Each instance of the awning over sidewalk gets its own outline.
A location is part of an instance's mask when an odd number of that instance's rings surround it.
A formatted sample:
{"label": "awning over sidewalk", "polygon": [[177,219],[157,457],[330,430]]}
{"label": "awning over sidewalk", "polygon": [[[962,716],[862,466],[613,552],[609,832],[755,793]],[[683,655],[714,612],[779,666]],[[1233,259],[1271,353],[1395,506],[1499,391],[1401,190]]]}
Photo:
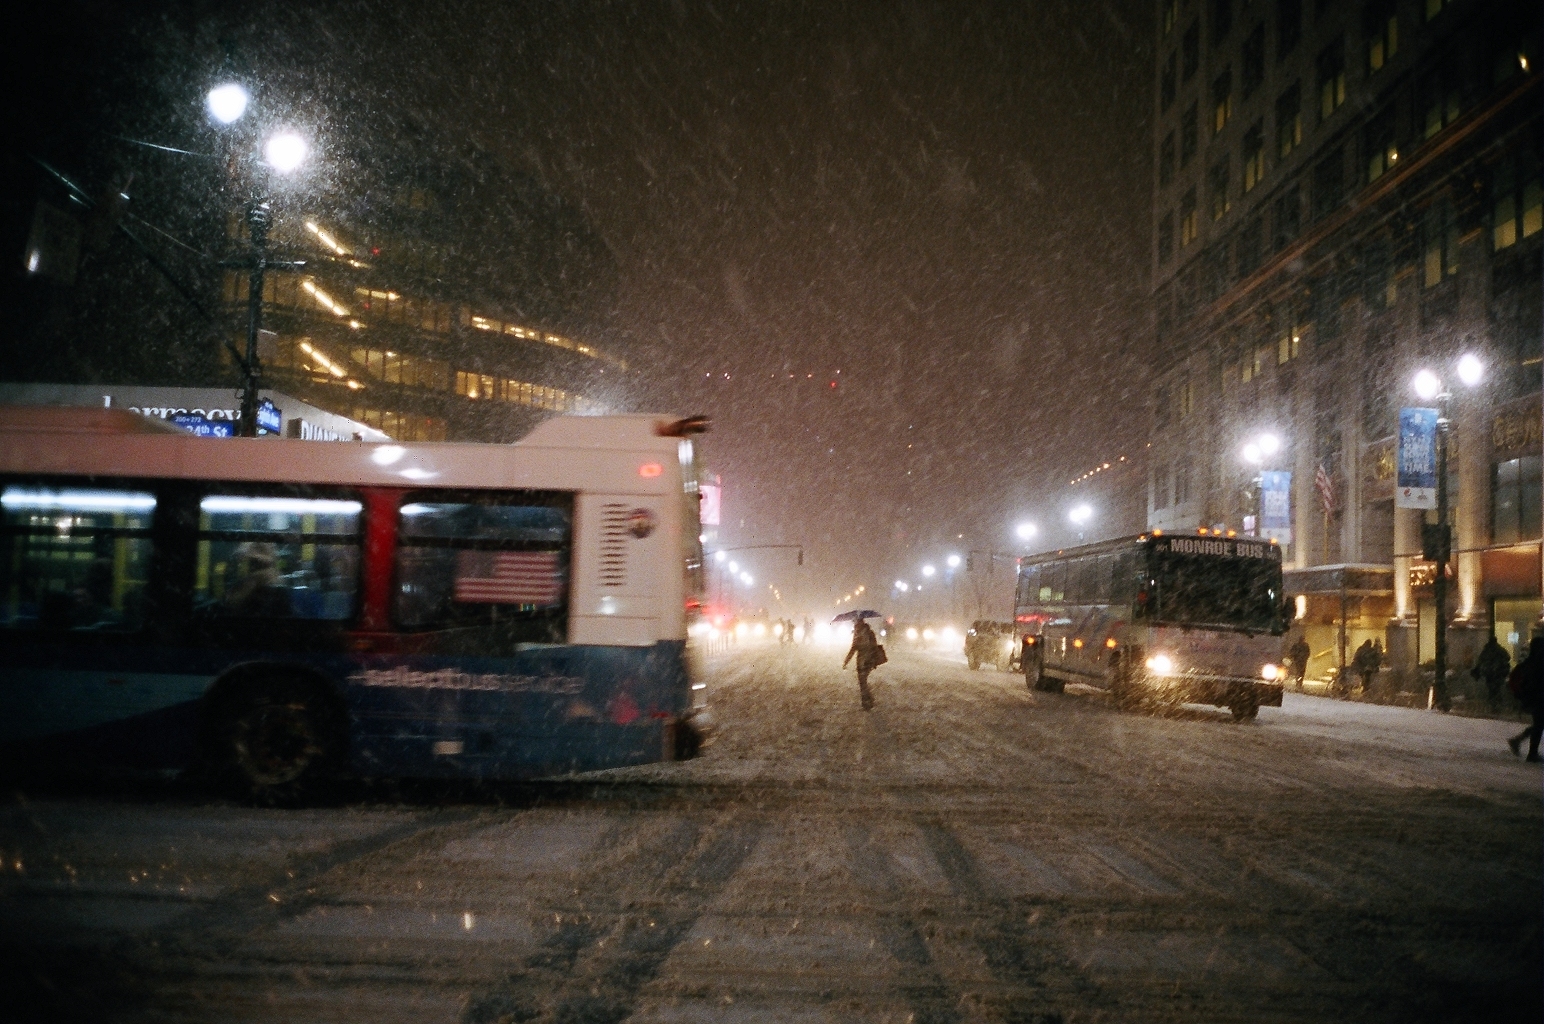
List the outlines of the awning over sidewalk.
{"label": "awning over sidewalk", "polygon": [[1354,597],[1374,597],[1393,596],[1393,568],[1387,565],[1350,563],[1283,570],[1284,585],[1287,595],[1326,595]]}

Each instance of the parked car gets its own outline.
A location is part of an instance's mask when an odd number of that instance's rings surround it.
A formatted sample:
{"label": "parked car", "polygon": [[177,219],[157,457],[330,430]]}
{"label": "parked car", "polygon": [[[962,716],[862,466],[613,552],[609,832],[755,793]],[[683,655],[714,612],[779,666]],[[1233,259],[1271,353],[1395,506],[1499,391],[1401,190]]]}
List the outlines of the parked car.
{"label": "parked car", "polygon": [[1016,630],[1013,623],[988,620],[975,620],[965,635],[964,650],[969,667],[974,670],[985,664],[992,665],[1003,671],[1018,671],[1020,667],[1020,647]]}

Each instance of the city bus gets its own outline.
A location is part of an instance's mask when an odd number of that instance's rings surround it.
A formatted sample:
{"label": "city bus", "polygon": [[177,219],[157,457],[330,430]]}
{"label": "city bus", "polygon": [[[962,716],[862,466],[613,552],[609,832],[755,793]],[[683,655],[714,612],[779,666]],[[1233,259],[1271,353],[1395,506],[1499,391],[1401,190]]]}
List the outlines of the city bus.
{"label": "city bus", "polygon": [[1176,536],[1158,532],[1019,559],[1015,618],[1022,640],[1022,663],[1029,688],[1059,693],[1069,681],[1109,690],[1118,706],[1133,707],[1149,702],[1198,703],[1227,707],[1239,721],[1254,718],[1260,706],[1280,706],[1285,678],[1280,649],[1287,622],[1280,548],[1274,541],[1230,537],[1211,531]]}
{"label": "city bus", "polygon": [[642,415],[553,418],[515,444],[349,442],[198,437],[123,410],[0,407],[0,759],[13,768],[65,762],[195,772],[246,798],[271,803],[300,800],[333,775],[519,779],[695,756],[706,718],[689,663],[688,634],[703,588],[694,439],[707,420]]}

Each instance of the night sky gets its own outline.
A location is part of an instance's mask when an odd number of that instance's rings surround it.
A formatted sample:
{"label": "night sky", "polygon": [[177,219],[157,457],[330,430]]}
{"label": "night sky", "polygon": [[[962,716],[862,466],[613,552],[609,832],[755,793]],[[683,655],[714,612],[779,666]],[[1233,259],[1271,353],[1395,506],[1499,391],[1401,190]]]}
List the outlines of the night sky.
{"label": "night sky", "polygon": [[349,131],[402,114],[472,138],[513,170],[529,173],[584,211],[616,261],[618,284],[607,308],[577,311],[586,334],[641,366],[638,406],[714,417],[707,457],[725,481],[725,544],[804,542],[809,553],[801,571],[788,555],[745,559],[762,581],[780,583],[792,614],[863,582],[873,590],[952,550],[1010,548],[1012,524],[1027,515],[1049,527],[1065,517],[1057,484],[1113,454],[1122,419],[1140,416],[1148,255],[1152,18],[1151,3],[677,3],[221,5],[169,17],[212,54],[218,37],[233,38],[257,73],[326,110],[342,92],[370,116],[350,118]]}

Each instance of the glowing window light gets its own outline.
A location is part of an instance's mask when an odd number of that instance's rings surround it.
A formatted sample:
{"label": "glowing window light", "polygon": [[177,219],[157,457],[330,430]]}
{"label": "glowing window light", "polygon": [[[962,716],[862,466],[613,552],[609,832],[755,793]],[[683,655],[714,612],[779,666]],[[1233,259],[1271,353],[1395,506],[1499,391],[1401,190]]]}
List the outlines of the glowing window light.
{"label": "glowing window light", "polygon": [[341,245],[329,232],[319,226],[315,221],[304,221],[306,229],[316,236],[325,245],[337,254],[342,255],[350,255],[350,250]]}
{"label": "glowing window light", "polygon": [[57,510],[104,512],[150,512],[156,507],[156,497],[150,493],[81,490],[67,489],[49,490],[8,487],[0,495],[0,505],[7,509],[26,510]]}
{"label": "glowing window light", "polygon": [[314,297],[319,303],[337,316],[346,317],[351,315],[349,310],[324,291],[316,286],[313,281],[306,280],[301,283],[302,288]]}
{"label": "glowing window light", "polygon": [[286,497],[262,496],[210,495],[200,501],[200,510],[207,513],[251,513],[305,515],[358,515],[363,507],[359,501],[330,499],[310,499]]}

